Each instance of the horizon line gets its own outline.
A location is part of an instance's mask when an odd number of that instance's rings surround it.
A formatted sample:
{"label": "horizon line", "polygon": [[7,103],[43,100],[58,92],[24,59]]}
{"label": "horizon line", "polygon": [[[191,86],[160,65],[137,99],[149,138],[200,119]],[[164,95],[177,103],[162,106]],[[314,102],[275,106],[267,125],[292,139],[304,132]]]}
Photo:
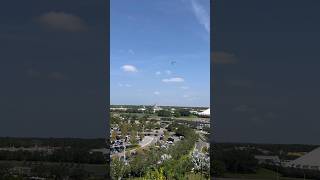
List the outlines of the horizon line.
{"label": "horizon line", "polygon": [[174,105],[162,105],[158,104],[154,103],[156,104],[146,104],[148,105],[144,104],[110,104],[110,106],[114,105],[121,106],[121,105],[126,106],[151,106],[155,105],[160,106],[164,106],[171,107],[169,106],[174,107],[201,107],[210,108],[210,104],[209,106],[190,106],[186,105],[188,106]]}

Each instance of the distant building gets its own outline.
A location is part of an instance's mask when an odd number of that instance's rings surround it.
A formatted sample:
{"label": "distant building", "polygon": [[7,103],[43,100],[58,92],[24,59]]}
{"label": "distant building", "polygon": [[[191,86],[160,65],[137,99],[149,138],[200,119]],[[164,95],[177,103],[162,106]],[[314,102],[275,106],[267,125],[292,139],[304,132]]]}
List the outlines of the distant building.
{"label": "distant building", "polygon": [[199,116],[204,117],[210,117],[210,108],[209,108],[206,110],[198,113]]}
{"label": "distant building", "polygon": [[127,109],[128,108],[118,107],[113,107],[115,108],[110,108],[111,111],[126,111]]}
{"label": "distant building", "polygon": [[142,111],[142,112],[146,111],[146,109],[144,105],[143,107],[139,108],[138,111]]}
{"label": "distant building", "polygon": [[290,167],[300,169],[301,169],[320,170],[320,146],[312,151],[302,156],[295,160],[291,161],[287,163],[286,164],[287,167]]}
{"label": "distant building", "polygon": [[9,170],[11,174],[18,175],[26,176],[30,176],[31,174],[31,167],[14,167]]}
{"label": "distant building", "polygon": [[194,114],[198,114],[200,112],[193,110],[191,110],[190,113]]}
{"label": "distant building", "polygon": [[255,159],[257,159],[259,164],[263,164],[276,165],[280,165],[280,160],[278,156],[269,156],[261,155],[257,155],[253,157],[255,157]]}
{"label": "distant building", "polygon": [[92,149],[88,152],[91,154],[94,153],[98,152],[96,153],[100,153],[104,154],[104,155],[109,153],[109,149],[105,148],[101,148],[99,149]]}
{"label": "distant building", "polygon": [[152,109],[153,109],[153,111],[154,113],[158,111],[162,110],[162,108],[157,106],[156,104],[155,104]]}

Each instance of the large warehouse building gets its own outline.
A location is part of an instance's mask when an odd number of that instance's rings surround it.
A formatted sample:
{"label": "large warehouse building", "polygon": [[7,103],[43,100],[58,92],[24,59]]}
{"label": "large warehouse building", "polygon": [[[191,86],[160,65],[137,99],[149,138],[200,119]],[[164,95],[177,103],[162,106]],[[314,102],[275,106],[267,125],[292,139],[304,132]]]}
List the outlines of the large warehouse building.
{"label": "large warehouse building", "polygon": [[206,117],[210,117],[210,108],[208,108],[208,109],[202,112],[198,113],[199,116]]}
{"label": "large warehouse building", "polygon": [[301,157],[295,160],[291,161],[286,164],[288,166],[286,167],[291,167],[301,169],[307,169],[316,170],[320,170],[320,147],[317,148]]}

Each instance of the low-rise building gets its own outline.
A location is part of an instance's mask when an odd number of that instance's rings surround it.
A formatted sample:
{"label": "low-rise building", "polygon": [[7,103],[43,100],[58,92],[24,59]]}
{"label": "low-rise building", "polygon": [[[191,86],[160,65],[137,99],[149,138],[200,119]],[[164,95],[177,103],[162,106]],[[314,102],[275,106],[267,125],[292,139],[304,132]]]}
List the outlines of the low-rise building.
{"label": "low-rise building", "polygon": [[257,159],[259,164],[263,164],[276,165],[280,165],[280,160],[278,156],[271,156],[261,155],[257,155],[253,157],[255,157],[255,159]]}

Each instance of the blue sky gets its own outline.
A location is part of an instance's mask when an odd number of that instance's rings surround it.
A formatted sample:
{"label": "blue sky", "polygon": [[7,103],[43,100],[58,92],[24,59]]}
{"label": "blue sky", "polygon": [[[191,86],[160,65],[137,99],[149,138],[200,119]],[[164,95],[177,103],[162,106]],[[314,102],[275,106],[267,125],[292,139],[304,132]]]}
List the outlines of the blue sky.
{"label": "blue sky", "polygon": [[161,1],[139,0],[111,0],[111,16],[110,24],[111,30],[110,53],[111,59],[110,72],[111,104],[152,104],[167,105],[190,106],[209,106],[210,92],[210,30],[209,17],[210,11],[209,4],[209,0],[165,0]]}

